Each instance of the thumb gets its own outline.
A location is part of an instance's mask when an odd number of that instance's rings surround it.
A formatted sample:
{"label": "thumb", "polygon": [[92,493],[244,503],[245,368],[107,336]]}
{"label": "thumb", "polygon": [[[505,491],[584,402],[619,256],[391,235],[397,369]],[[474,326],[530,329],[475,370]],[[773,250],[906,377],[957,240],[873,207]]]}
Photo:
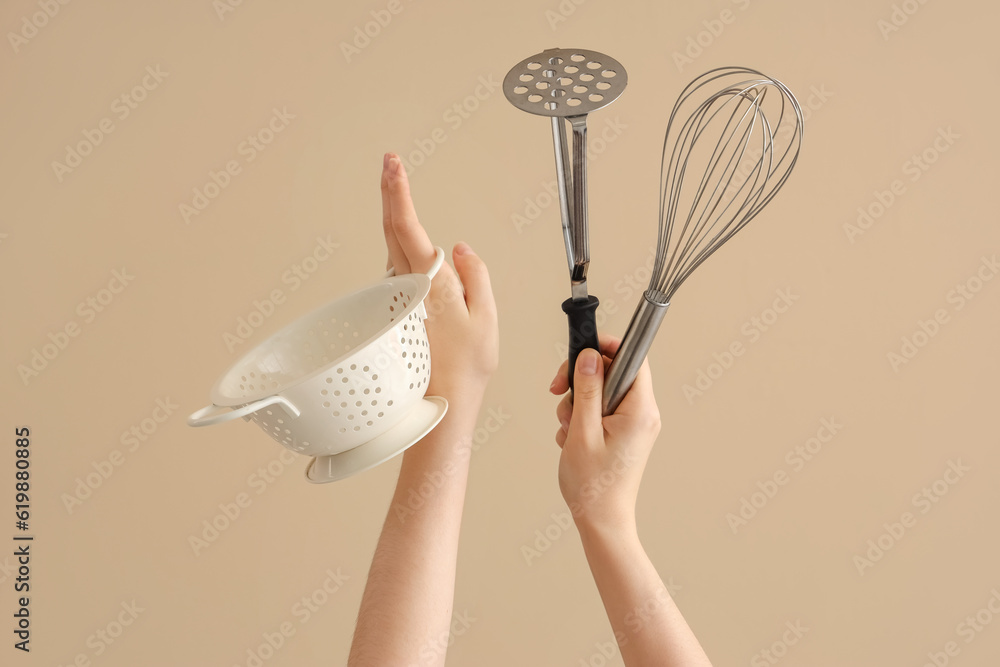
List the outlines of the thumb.
{"label": "thumb", "polygon": [[482,312],[490,313],[495,317],[495,307],[490,278],[486,265],[478,255],[465,243],[459,243],[454,247],[453,256],[456,270],[465,289],[465,299],[469,312],[475,314]]}
{"label": "thumb", "polygon": [[601,355],[595,350],[587,348],[581,351],[578,356],[574,375],[573,406],[567,437],[575,439],[581,438],[587,443],[595,443],[603,440],[603,420],[602,411],[604,364]]}

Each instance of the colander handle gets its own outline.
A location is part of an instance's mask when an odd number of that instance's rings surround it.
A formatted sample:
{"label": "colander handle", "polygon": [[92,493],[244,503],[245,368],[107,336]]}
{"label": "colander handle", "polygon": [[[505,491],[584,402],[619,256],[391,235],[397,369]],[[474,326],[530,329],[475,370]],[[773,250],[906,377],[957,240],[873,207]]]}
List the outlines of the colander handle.
{"label": "colander handle", "polygon": [[[435,259],[431,267],[426,274],[428,278],[433,279],[443,263],[444,257],[444,250],[440,247],[435,247],[436,253]],[[395,276],[395,267],[390,267],[384,277],[386,278]]]}
{"label": "colander handle", "polygon": [[301,412],[288,400],[278,395],[273,395],[233,410],[225,406],[210,405],[191,414],[186,422],[193,427],[198,427],[211,425],[240,418],[257,411],[265,407],[276,404],[280,405],[291,418],[297,418]]}

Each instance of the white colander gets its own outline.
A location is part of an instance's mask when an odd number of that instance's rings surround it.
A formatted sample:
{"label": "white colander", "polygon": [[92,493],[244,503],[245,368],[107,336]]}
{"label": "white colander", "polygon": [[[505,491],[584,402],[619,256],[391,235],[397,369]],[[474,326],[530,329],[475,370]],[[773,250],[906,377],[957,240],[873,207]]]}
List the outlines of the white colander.
{"label": "white colander", "polygon": [[254,422],[280,444],[297,453],[316,457],[306,469],[306,478],[313,482],[334,481],[377,465],[411,446],[441,421],[448,407],[445,398],[425,396],[431,369],[430,349],[424,323],[426,312],[423,302],[445,255],[438,247],[435,262],[427,274],[389,275],[379,282],[333,301],[290,324],[243,356],[217,381],[210,394],[213,404],[193,413],[187,420],[190,426],[204,426],[240,418]]}

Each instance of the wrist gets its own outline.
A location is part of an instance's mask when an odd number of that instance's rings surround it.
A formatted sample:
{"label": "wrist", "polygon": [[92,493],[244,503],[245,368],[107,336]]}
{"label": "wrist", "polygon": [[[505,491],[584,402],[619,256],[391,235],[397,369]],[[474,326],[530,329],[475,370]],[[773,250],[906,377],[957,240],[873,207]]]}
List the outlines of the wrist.
{"label": "wrist", "polygon": [[428,387],[427,395],[440,396],[448,401],[448,409],[440,423],[420,441],[404,452],[404,462],[412,462],[416,465],[441,465],[443,461],[450,460],[467,468],[471,454],[473,433],[485,393],[485,386],[474,382],[463,381],[447,384],[441,381]]}
{"label": "wrist", "polygon": [[635,517],[634,508],[615,508],[610,506],[582,508],[578,506],[571,508],[576,526],[585,544],[612,540],[619,541],[629,539],[638,539],[637,523]]}
{"label": "wrist", "polygon": [[426,394],[444,397],[449,403],[449,409],[470,410],[475,414],[478,410],[484,398],[488,378],[482,379],[465,378],[453,380],[439,380],[432,378]]}

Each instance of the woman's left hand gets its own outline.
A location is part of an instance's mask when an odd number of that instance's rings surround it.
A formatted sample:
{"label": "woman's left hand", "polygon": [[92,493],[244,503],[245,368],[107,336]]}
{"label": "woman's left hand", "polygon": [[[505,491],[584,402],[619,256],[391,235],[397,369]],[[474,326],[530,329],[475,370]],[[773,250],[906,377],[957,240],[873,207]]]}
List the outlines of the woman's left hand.
{"label": "woman's left hand", "polygon": [[[454,246],[452,255],[456,271],[445,261],[432,281],[431,291],[424,304],[429,317],[426,322],[432,357],[432,368],[428,394],[442,396],[451,401],[469,394],[477,395],[482,393],[489,378],[498,366],[499,340],[496,306],[486,265],[465,242]],[[389,264],[400,274],[429,271],[435,259],[435,248],[418,219],[412,202],[407,175],[398,155],[387,153],[384,158],[381,182],[383,209],[383,229],[389,254]]]}

